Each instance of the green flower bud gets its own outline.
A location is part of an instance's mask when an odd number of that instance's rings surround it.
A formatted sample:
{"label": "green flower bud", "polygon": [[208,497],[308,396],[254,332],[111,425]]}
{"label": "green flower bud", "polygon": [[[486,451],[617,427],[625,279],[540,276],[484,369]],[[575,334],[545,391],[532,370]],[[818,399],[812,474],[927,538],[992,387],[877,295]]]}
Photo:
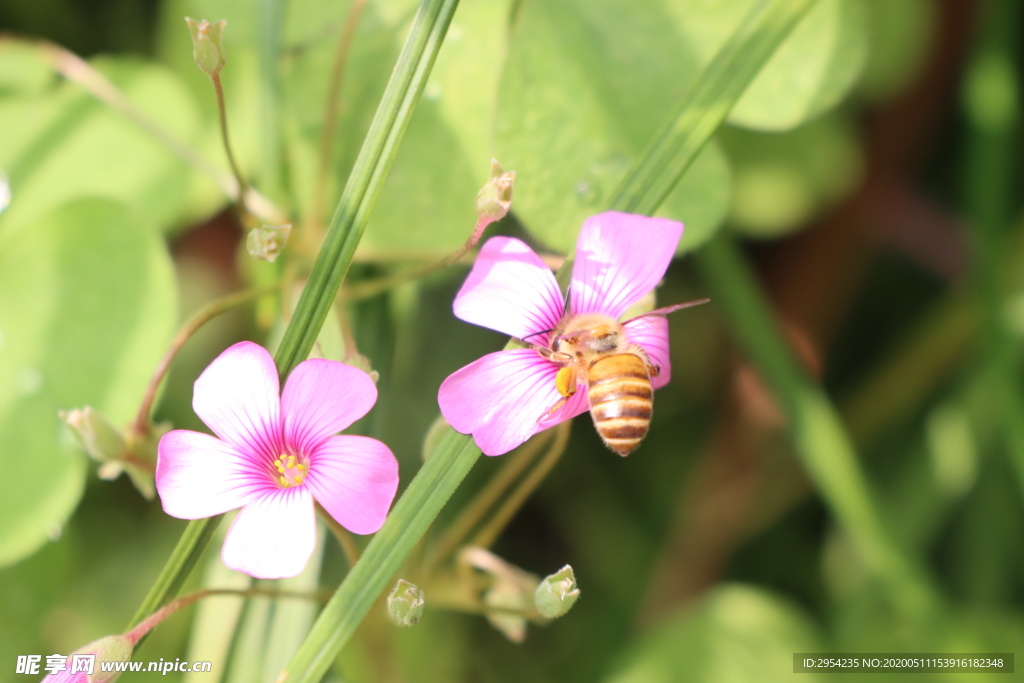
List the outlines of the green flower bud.
{"label": "green flower bud", "polygon": [[491,161],[491,176],[487,183],[479,190],[476,199],[476,210],[478,217],[478,226],[501,220],[508,212],[511,205],[515,176],[515,171],[504,172],[496,160]]}
{"label": "green flower bud", "polygon": [[60,411],[59,416],[65,423],[89,456],[102,463],[112,461],[121,460],[126,450],[126,442],[120,433],[104,416],[87,406],[81,409],[75,409],[68,411]]}
{"label": "green flower bud", "polygon": [[423,591],[412,583],[399,579],[387,599],[388,613],[393,622],[400,626],[406,627],[416,624],[422,616],[425,605],[425,597]]}
{"label": "green flower bud", "polygon": [[254,259],[274,262],[285,246],[289,238],[292,226],[287,224],[280,226],[265,225],[251,229],[248,234],[246,242],[247,251]]}
{"label": "green flower bud", "polygon": [[211,24],[206,20],[196,21],[187,17],[185,19],[192,37],[194,59],[199,68],[210,76],[216,76],[224,66],[226,61],[221,41],[221,33],[226,24],[223,20]]}
{"label": "green flower bud", "polygon": [[580,593],[571,565],[567,565],[556,573],[544,578],[537,587],[534,598],[536,609],[545,617],[551,619],[557,618],[567,613],[579,598]]}

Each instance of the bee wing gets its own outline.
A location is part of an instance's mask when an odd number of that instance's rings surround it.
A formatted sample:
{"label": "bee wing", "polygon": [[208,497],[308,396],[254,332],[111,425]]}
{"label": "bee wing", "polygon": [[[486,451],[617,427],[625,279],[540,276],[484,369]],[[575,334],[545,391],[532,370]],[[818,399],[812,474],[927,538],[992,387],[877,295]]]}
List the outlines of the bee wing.
{"label": "bee wing", "polygon": [[695,300],[656,309],[649,312],[633,318],[630,320],[636,320],[640,318],[655,316],[665,316],[676,311],[704,304],[710,302],[709,297]]}

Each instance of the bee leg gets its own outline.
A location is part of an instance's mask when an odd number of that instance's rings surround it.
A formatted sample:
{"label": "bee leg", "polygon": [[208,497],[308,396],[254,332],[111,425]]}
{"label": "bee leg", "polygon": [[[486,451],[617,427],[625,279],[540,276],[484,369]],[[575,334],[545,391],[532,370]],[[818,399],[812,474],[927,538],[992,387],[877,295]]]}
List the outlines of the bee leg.
{"label": "bee leg", "polygon": [[645,364],[651,377],[657,377],[660,373],[660,367],[654,364],[645,350],[639,344],[630,344],[629,351],[638,355]]}
{"label": "bee leg", "polygon": [[560,368],[556,377],[556,387],[558,391],[563,397],[558,401],[539,418],[537,422],[541,422],[548,417],[564,406],[566,402],[575,395],[577,388],[577,367],[575,363]]}

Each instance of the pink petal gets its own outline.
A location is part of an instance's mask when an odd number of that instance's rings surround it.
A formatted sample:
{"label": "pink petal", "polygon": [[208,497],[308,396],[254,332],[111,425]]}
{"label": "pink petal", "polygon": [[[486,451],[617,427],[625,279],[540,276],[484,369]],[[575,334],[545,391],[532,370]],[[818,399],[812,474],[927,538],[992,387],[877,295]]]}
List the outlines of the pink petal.
{"label": "pink petal", "polygon": [[668,384],[671,378],[671,369],[668,320],[663,316],[646,316],[632,319],[624,324],[629,340],[644,348],[653,363],[660,371],[657,377],[652,377],[652,387],[657,389]]}
{"label": "pink petal", "polygon": [[336,361],[313,359],[300,363],[289,376],[281,400],[285,444],[296,452],[311,454],[322,441],[348,427],[371,409],[377,398],[377,388],[369,375],[361,370]]}
{"label": "pink petal", "polygon": [[227,567],[263,579],[270,579],[296,576],[304,569],[315,547],[316,526],[312,495],[306,485],[264,493],[242,509],[229,530],[222,552],[222,560]]}
{"label": "pink petal", "polygon": [[554,328],[564,312],[564,302],[553,274],[529,246],[516,238],[492,237],[482,248],[466,281],[456,297],[453,308],[456,316],[465,321],[521,338]]}
{"label": "pink petal", "polygon": [[253,342],[240,342],[228,348],[212,362],[195,382],[193,408],[195,412],[211,430],[243,452],[260,455],[272,459],[282,452],[282,442],[280,430],[280,406],[278,373],[273,359],[265,349]]}
{"label": "pink petal", "polygon": [[459,432],[472,434],[478,446],[486,455],[500,455],[513,449],[538,432],[573,416],[565,407],[550,416],[547,412],[562,399],[554,385],[558,366],[542,357],[533,349],[516,349],[491,353],[451,374],[441,385],[438,399],[441,411],[447,421]]}
{"label": "pink petal", "polygon": [[398,487],[398,463],[389,448],[378,440],[366,437],[343,435],[329,438],[318,447],[311,458],[307,484],[316,500],[345,528],[356,534],[367,534],[376,532],[384,522]]}
{"label": "pink petal", "polygon": [[270,486],[268,479],[249,455],[226,442],[209,435],[185,430],[175,430],[164,435],[159,442],[155,481],[164,510],[169,515],[184,519],[199,519],[223,513],[246,505]]}
{"label": "pink petal", "polygon": [[570,291],[572,313],[598,313],[617,318],[659,283],[672,259],[683,230],[683,224],[671,220],[614,212],[607,212],[588,218],[584,223],[578,239]]}

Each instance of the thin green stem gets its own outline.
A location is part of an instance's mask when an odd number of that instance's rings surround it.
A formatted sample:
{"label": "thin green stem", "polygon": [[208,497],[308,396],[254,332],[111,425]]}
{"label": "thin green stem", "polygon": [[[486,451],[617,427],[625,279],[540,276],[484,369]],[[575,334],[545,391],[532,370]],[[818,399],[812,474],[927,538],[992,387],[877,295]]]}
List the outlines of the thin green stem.
{"label": "thin green stem", "polygon": [[149,431],[150,415],[158,390],[174,359],[184,345],[201,327],[214,318],[234,308],[266,294],[276,291],[276,287],[271,288],[253,289],[235,293],[209,303],[193,315],[179,330],[154,372],[147,387],[136,418],[134,429],[137,435],[144,435]]}
{"label": "thin green stem", "polygon": [[209,544],[223,515],[214,517],[190,521],[182,536],[165,566],[129,624],[129,629],[140,622],[170,600],[180,589]]}
{"label": "thin green stem", "polygon": [[567,446],[572,424],[571,420],[562,423],[554,428],[555,438],[545,455],[529,473],[503,501],[492,517],[474,536],[468,545],[485,548],[490,548],[521,507],[558,462]]}
{"label": "thin green stem", "polygon": [[[82,88],[108,107],[120,113],[185,163],[212,179],[226,196],[234,201],[241,195],[237,180],[216,166],[185,142],[168,131],[137,106],[107,78],[78,56],[62,47],[46,41],[34,41],[0,35],[0,45],[18,45],[31,48],[38,57],[66,79]],[[275,224],[287,223],[287,216],[265,197],[250,187],[245,191],[245,204],[250,211],[262,219]]]}
{"label": "thin green stem", "polygon": [[491,510],[534,461],[552,436],[550,430],[534,436],[514,453],[509,455],[503,465],[462,511],[445,531],[431,550],[424,564],[423,573],[428,574],[437,566],[448,559],[459,547],[487,513]]}
{"label": "thin green stem", "polygon": [[318,152],[317,170],[304,222],[303,238],[321,226],[326,205],[326,197],[335,137],[342,84],[354,35],[368,0],[352,0],[334,55],[322,123]]}
{"label": "thin green stem", "polygon": [[335,520],[333,516],[325,510],[318,501],[315,505],[318,514],[335,537],[341,547],[349,568],[353,567],[359,559],[360,555],[360,551],[354,540],[349,532]]}
{"label": "thin green stem", "polygon": [[282,135],[284,129],[281,112],[284,98],[280,69],[280,65],[284,20],[284,0],[258,0],[254,5],[257,15],[257,49],[259,69],[259,120],[261,163],[259,178],[260,185],[268,195],[280,201],[284,192],[285,170]]}
{"label": "thin green stem", "polygon": [[248,212],[245,202],[245,198],[248,186],[234,155],[230,140],[225,98],[222,84],[219,74],[215,73],[209,76],[214,89],[218,113],[218,117],[222,140],[228,161],[234,175],[237,186],[235,200],[240,212]]}
{"label": "thin green stem", "polygon": [[428,459],[390,513],[387,520],[365,549],[358,563],[354,566],[318,618],[307,637],[279,679],[279,683],[314,683],[320,681],[332,664],[339,651],[352,635],[398,568],[480,456],[480,452],[471,439],[449,430],[432,456]]}
{"label": "thin green stem", "polygon": [[327,596],[320,593],[315,594],[292,591],[286,591],[255,588],[251,589],[205,589],[188,594],[164,606],[140,622],[125,635],[131,642],[135,646],[156,626],[173,614],[207,597],[231,595],[241,597],[264,597],[306,599],[322,601],[326,600]]}
{"label": "thin green stem", "polygon": [[284,334],[275,358],[282,377],[286,376],[310,351],[345,275],[391,166],[434,62],[457,4],[457,0],[423,0],[351,173],[330,225],[322,247],[298,302],[292,320]]}

